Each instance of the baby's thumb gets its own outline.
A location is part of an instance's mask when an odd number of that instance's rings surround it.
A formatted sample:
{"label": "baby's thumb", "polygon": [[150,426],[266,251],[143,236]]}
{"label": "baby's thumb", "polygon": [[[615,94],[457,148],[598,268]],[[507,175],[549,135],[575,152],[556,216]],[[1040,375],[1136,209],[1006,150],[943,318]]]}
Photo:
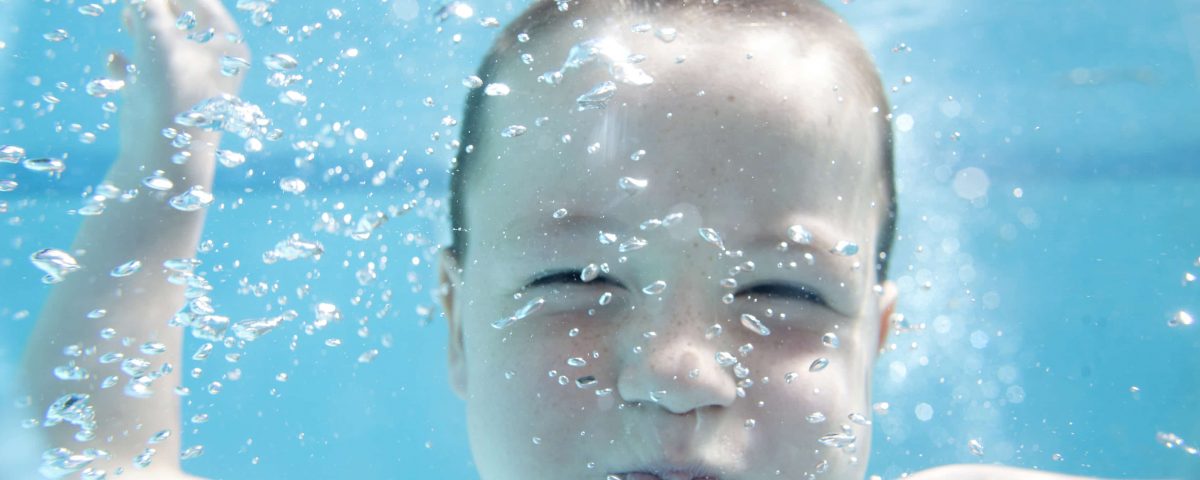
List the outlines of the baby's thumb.
{"label": "baby's thumb", "polygon": [[107,67],[111,77],[119,79],[125,79],[128,73],[127,69],[130,63],[128,59],[118,51],[113,51],[109,53]]}

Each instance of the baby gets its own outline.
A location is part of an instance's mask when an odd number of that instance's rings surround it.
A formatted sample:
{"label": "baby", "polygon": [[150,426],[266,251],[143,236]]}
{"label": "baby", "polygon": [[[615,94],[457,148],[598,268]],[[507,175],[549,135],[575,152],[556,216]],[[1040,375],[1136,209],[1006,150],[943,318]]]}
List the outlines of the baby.
{"label": "baby", "polygon": [[[871,447],[871,370],[887,334],[898,291],[885,277],[896,212],[888,104],[872,61],[852,30],[818,0],[593,0],[536,2],[509,25],[483,63],[468,101],[452,182],[453,242],[440,257],[452,388],[466,401],[470,442],[481,479],[863,479]],[[219,134],[191,128],[190,160],[181,166],[167,160],[176,152],[155,136],[179,112],[218,93],[236,93],[240,79],[219,75],[221,54],[249,58],[244,47],[225,38],[238,29],[218,0],[148,0],[125,15],[136,44],[137,83],[128,87],[121,119],[122,151],[107,180],[126,189],[151,170],[164,170],[178,193],[192,186],[210,187]],[[36,402],[47,406],[67,390],[47,373],[61,360],[61,346],[90,341],[95,332],[63,328],[95,308],[105,308],[126,335],[163,342],[167,360],[181,366],[181,330],[165,323],[183,304],[182,290],[155,267],[121,279],[84,269],[58,284],[42,314],[25,362]],[[89,262],[117,265],[137,252],[145,266],[194,255],[204,212],[179,212],[145,195],[86,220],[73,249],[86,249]],[[163,440],[147,467],[129,466],[145,443],[117,433],[132,428],[179,431],[179,398],[162,392],[131,405],[117,389],[91,391],[98,439],[80,443],[63,426],[47,430],[55,445],[105,448],[114,459],[94,461],[92,469],[125,467],[123,478],[183,478],[177,434]],[[1062,475],[992,466],[962,465],[911,474],[916,479],[1059,479]],[[220,32],[208,45],[184,40],[173,22],[185,10]],[[561,70],[534,69],[520,59],[526,54],[544,65],[566,58]],[[94,379],[116,374],[116,365],[96,365]],[[113,58],[113,74],[124,78],[126,60]]]}

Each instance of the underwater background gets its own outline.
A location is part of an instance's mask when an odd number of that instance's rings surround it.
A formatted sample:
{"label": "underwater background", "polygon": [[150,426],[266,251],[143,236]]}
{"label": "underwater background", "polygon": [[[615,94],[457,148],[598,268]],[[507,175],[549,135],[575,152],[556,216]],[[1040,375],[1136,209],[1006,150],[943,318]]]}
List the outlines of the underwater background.
{"label": "underwater background", "polygon": [[[944,463],[997,463],[1093,476],[1200,478],[1200,326],[1179,324],[1180,312],[1200,313],[1200,259],[1200,1],[943,2],[858,0],[830,3],[860,34],[878,64],[894,110],[900,218],[889,274],[900,286],[904,329],[878,361],[874,379],[875,429],[869,472],[886,478]],[[218,311],[236,320],[294,309],[310,316],[318,302],[337,305],[342,320],[308,332],[297,321],[247,346],[238,358],[212,355],[197,378],[181,375],[194,393],[185,399],[184,419],[207,412],[208,423],[185,422],[183,446],[204,445],[204,455],[183,462],[190,473],[216,478],[475,478],[463,422],[463,404],[447,386],[444,325],[434,299],[434,252],[448,237],[444,204],[456,130],[443,117],[461,118],[464,85],[493,39],[526,2],[471,1],[472,16],[445,15],[444,4],[412,0],[369,1],[280,2],[269,7],[273,20],[260,26],[229,1],[255,58],[241,97],[258,105],[284,134],[235,169],[219,168],[200,258]],[[0,195],[0,478],[34,478],[42,449],[28,424],[45,406],[28,406],[15,380],[18,363],[48,287],[28,258],[37,249],[69,247],[81,217],[75,214],[116,154],[116,117],[83,87],[104,73],[107,52],[130,49],[115,3],[96,16],[79,13],[87,2],[0,0],[0,144],[21,146],[30,157],[60,157],[68,167],[58,178],[0,162],[0,178],[17,184]],[[281,89],[268,85],[261,58],[272,53],[288,53],[301,60],[303,106],[279,101]],[[322,242],[325,253],[319,258],[264,264],[263,254],[294,233]],[[387,211],[401,214],[362,240],[350,235],[360,218]],[[301,178],[308,187],[300,194],[280,190],[283,178]],[[225,384],[217,396],[202,392],[215,379]],[[80,319],[80,328],[102,329],[102,320]],[[241,150],[241,139],[226,135],[227,145]],[[562,59],[546,59],[540,65],[549,71]],[[972,453],[969,440],[979,441],[983,455]],[[189,337],[186,353],[202,343]]]}

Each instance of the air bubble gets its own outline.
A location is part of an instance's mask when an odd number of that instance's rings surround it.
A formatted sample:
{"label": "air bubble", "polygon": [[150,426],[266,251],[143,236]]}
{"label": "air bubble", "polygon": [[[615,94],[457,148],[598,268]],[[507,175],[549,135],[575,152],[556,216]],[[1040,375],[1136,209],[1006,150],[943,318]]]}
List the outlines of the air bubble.
{"label": "air bubble", "polygon": [[177,196],[173,197],[169,200],[169,205],[177,210],[185,212],[193,212],[209,206],[214,200],[213,195],[205,190],[202,186],[197,185],[190,188],[185,192]]}
{"label": "air bubble", "polygon": [[546,300],[542,297],[538,297],[531,300],[518,310],[511,316],[494,321],[491,325],[496,329],[504,329],[538,311],[544,306]]}
{"label": "air bubble", "polygon": [[599,266],[594,263],[590,263],[582,269],[580,275],[580,280],[583,282],[589,282],[595,279],[599,276],[600,270]]}
{"label": "air bubble", "polygon": [[65,169],[65,164],[62,160],[54,158],[34,158],[23,160],[22,165],[30,171],[47,173],[54,175],[61,174]]}
{"label": "air bubble", "polygon": [[642,288],[642,292],[648,295],[658,295],[665,291],[667,284],[664,280],[658,280]]}
{"label": "air bubble", "polygon": [[824,435],[818,438],[818,442],[822,445],[839,448],[846,447],[856,442],[856,438],[855,435],[843,432],[841,433],[832,433]]}
{"label": "air bubble", "polygon": [[90,3],[92,4],[81,5],[77,10],[79,14],[86,16],[97,17],[101,16],[105,12],[104,8],[100,5],[95,3]]}
{"label": "air bubble", "polygon": [[822,335],[822,344],[827,347],[834,348],[838,348],[840,344],[839,337],[835,333],[829,332]]}
{"label": "air bubble", "polygon": [[648,179],[641,179],[627,176],[619,178],[618,185],[621,190],[631,193],[638,193],[645,189],[648,185]]}
{"label": "air bubble", "polygon": [[980,457],[984,455],[984,448],[981,442],[977,439],[970,439],[968,443],[968,448],[971,454],[975,456]]}
{"label": "air bubble", "polygon": [[1186,311],[1180,310],[1173,315],[1168,321],[1168,326],[1172,327],[1189,326],[1194,325],[1194,317]]}
{"label": "air bubble", "polygon": [[323,245],[317,241],[311,241],[302,239],[298,234],[294,234],[284,240],[277,242],[273,249],[264,253],[263,258],[264,263],[268,264],[272,264],[280,260],[293,261],[293,260],[310,258],[319,259],[324,252]]}
{"label": "air bubble", "polygon": [[698,231],[700,237],[709,243],[716,246],[722,250],[725,250],[722,238],[713,228],[700,228]]}
{"label": "air bubble", "polygon": [[222,75],[232,77],[238,75],[244,70],[251,68],[251,62],[243,58],[234,56],[223,55],[220,59],[220,71]]}
{"label": "air bubble", "polygon": [[602,109],[606,107],[610,99],[615,95],[617,88],[616,84],[611,81],[604,81],[577,98],[576,102],[578,111],[582,111],[598,109]]}
{"label": "air bubble", "polygon": [[126,277],[135,273],[141,269],[142,265],[141,261],[134,259],[117,266],[110,271],[110,276],[117,278]]}
{"label": "air bubble", "polygon": [[283,192],[298,195],[303,193],[307,188],[307,184],[303,179],[296,177],[286,177],[279,180],[279,187]]}
{"label": "air bubble", "polygon": [[270,54],[262,60],[266,67],[271,70],[280,72],[292,70],[298,67],[299,63],[295,58],[290,55],[282,53]]}
{"label": "air bubble", "polygon": [[511,91],[510,87],[503,83],[491,83],[486,86],[484,91],[485,95],[490,96],[507,96]]}
{"label": "air bubble", "polygon": [[18,163],[24,160],[25,156],[25,150],[21,147],[13,145],[0,145],[0,163]]}
{"label": "air bubble", "polygon": [[633,236],[622,242],[618,247],[618,251],[621,253],[625,253],[641,249],[648,245],[648,241],[639,237]]}
{"label": "air bubble", "polygon": [[104,78],[100,78],[90,81],[85,87],[85,91],[91,96],[98,98],[103,98],[115,93],[122,89],[127,84],[124,80]]}
{"label": "air bubble", "polygon": [[810,245],[812,241],[812,233],[810,232],[801,225],[791,225],[787,231],[787,236],[792,242],[803,245]]}
{"label": "air bubble", "polygon": [[818,372],[826,368],[829,364],[829,359],[822,357],[815,360],[810,364],[809,369],[810,372]]}
{"label": "air bubble", "polygon": [[479,77],[475,75],[471,75],[466,77],[462,81],[462,85],[467,88],[472,89],[476,89],[482,87],[484,84],[483,80]]}
{"label": "air bubble", "polygon": [[33,253],[30,257],[31,262],[38,268],[47,274],[41,279],[44,284],[53,284],[62,281],[65,276],[82,268],[77,262],[73,256],[61,250],[55,249],[44,249]]}
{"label": "air bubble", "polygon": [[527,127],[520,125],[511,125],[501,130],[500,135],[505,138],[512,138],[517,137],[522,135],[527,132]]}
{"label": "air bubble", "polygon": [[661,27],[654,33],[657,38],[665,43],[669,43],[674,41],[677,37],[677,30],[672,27]]}
{"label": "air bubble", "polygon": [[766,326],[755,316],[751,314],[745,313],[740,316],[741,325],[747,329],[761,336],[767,336],[771,333],[770,329]]}
{"label": "air bubble", "polygon": [[859,248],[856,243],[843,240],[838,242],[830,252],[843,256],[851,256],[856,254]]}

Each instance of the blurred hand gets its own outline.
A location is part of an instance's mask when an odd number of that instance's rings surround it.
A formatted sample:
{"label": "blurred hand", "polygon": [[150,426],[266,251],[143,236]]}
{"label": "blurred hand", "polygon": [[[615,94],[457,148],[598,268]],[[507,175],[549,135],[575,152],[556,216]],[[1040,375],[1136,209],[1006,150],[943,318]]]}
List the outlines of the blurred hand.
{"label": "blurred hand", "polygon": [[[175,115],[188,109],[200,101],[224,93],[237,95],[248,65],[232,76],[222,74],[222,58],[227,56],[250,62],[250,50],[241,42],[240,30],[232,17],[219,0],[133,0],[123,11],[124,24],[135,42],[131,58],[115,51],[109,58],[109,71],[114,78],[127,80],[127,84],[123,90],[124,103],[120,113],[124,143],[133,139],[147,140],[147,135],[156,137],[162,128],[172,126]],[[192,14],[195,18],[193,28],[186,27]],[[208,41],[197,41],[207,36],[211,27],[212,33]]]}

